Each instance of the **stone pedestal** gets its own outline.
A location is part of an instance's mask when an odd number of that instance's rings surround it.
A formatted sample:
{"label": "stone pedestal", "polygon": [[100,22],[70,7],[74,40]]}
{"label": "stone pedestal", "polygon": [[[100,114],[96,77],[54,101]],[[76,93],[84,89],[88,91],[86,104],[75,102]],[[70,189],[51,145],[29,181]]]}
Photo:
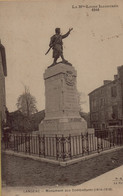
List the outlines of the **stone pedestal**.
{"label": "stone pedestal", "polygon": [[79,109],[78,96],[76,86],[76,78],[77,74],[76,71],[73,66],[68,65],[66,64],[60,63],[56,65],[48,68],[47,68],[44,74],[45,86],[45,119],[40,123],[39,127],[39,131],[43,134],[65,134],[63,135],[73,134],[78,135],[76,134],[85,133],[87,130],[87,124],[85,120],[80,117],[79,113],[80,107]]}

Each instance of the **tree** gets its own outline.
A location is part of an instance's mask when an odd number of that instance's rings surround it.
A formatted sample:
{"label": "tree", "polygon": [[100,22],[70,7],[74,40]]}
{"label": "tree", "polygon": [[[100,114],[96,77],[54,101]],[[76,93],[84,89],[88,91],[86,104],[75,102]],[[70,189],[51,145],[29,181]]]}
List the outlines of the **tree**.
{"label": "tree", "polygon": [[78,90],[77,94],[78,92],[78,101],[80,109],[80,112],[84,110],[83,109],[82,105],[86,104],[87,100],[86,102],[86,97],[84,93],[83,92],[79,92]]}
{"label": "tree", "polygon": [[24,116],[28,117],[29,120],[31,114],[33,114],[37,112],[36,104],[36,100],[35,97],[30,94],[29,88],[25,86],[25,92],[21,95],[18,97],[17,104],[16,104],[19,111],[21,111]]}

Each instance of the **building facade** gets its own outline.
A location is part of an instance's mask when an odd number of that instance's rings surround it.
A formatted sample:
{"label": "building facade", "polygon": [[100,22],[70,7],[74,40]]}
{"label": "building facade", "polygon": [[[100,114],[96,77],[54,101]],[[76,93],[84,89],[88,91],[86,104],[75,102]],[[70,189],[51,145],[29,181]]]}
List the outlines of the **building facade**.
{"label": "building facade", "polygon": [[116,125],[123,125],[123,65],[117,68],[117,75],[114,75],[114,79],[113,81],[109,80],[104,80],[104,82],[103,86],[100,87],[89,93],[90,111],[90,126],[98,130],[102,130],[106,128],[107,126]]}
{"label": "building facade", "polygon": [[4,121],[6,121],[6,115],[5,113],[6,109],[6,100],[5,85],[5,78],[7,75],[6,59],[5,48],[0,42],[0,113],[2,121],[6,122]]}

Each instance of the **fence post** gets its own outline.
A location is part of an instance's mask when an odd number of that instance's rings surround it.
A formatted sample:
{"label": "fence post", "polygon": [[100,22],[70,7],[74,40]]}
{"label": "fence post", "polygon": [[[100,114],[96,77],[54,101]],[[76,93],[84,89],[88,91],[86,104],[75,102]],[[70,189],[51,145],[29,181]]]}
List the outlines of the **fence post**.
{"label": "fence post", "polygon": [[8,133],[4,133],[4,138],[5,146],[5,150],[8,149],[8,137],[9,139]]}
{"label": "fence post", "polygon": [[86,136],[86,147],[87,153],[89,156],[89,138],[88,140],[89,135],[87,131]]}
{"label": "fence post", "polygon": [[122,140],[121,133],[121,129],[119,129],[120,135],[120,145],[122,145]]}
{"label": "fence post", "polygon": [[121,127],[121,139],[123,145],[123,129]]}
{"label": "fence post", "polygon": [[69,134],[69,139],[70,149],[69,147],[70,153],[69,152],[70,159],[72,159],[71,146],[71,134]]}
{"label": "fence post", "polygon": [[16,149],[18,153],[18,135],[16,135]]}
{"label": "fence post", "polygon": [[22,133],[21,131],[20,138],[20,146],[21,146],[20,150],[22,153]]}
{"label": "fence post", "polygon": [[25,153],[27,153],[27,134],[25,134]]}
{"label": "fence post", "polygon": [[100,149],[99,151],[100,148],[99,141],[99,132],[97,130],[97,152],[100,153]]}
{"label": "fence post", "polygon": [[38,135],[38,139],[39,143],[38,141],[39,149],[39,158],[41,154],[41,140],[40,135]]}
{"label": "fence post", "polygon": [[14,139],[14,152],[15,150],[15,135],[13,135]]}
{"label": "fence post", "polygon": [[57,134],[55,135],[56,143],[56,160],[58,160],[58,141]]}
{"label": "fence post", "polygon": [[81,134],[82,147],[82,155],[84,155],[84,137],[82,133]]}
{"label": "fence post", "polygon": [[113,146],[115,146],[115,130],[113,130]]}
{"label": "fence post", "polygon": [[65,158],[65,154],[64,143],[65,139],[63,134],[62,136],[62,158],[64,162]]}
{"label": "fence post", "polygon": [[103,140],[104,130],[101,134],[101,148],[103,152]]}
{"label": "fence post", "polygon": [[117,145],[119,145],[119,133],[117,129],[116,133],[117,131]]}
{"label": "fence post", "polygon": [[109,141],[110,139],[110,149],[112,146],[112,133],[111,131],[109,137],[110,137]]}
{"label": "fence post", "polygon": [[28,147],[29,151],[28,149],[30,155],[30,135],[29,133],[28,139],[29,145],[29,149]]}
{"label": "fence post", "polygon": [[43,134],[43,153],[45,159],[45,134]]}

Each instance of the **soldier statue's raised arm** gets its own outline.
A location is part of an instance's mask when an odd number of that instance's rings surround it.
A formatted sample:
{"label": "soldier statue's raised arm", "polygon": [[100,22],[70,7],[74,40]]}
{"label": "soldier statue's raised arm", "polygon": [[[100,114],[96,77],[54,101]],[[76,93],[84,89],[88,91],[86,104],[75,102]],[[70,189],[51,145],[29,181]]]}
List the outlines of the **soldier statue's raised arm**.
{"label": "soldier statue's raised arm", "polygon": [[66,38],[70,33],[73,29],[74,28],[70,28],[68,32],[66,34],[62,35],[60,33],[60,28],[56,28],[55,31],[56,34],[51,37],[49,47],[50,47],[46,54],[47,54],[52,47],[53,51],[53,56],[54,60],[52,65],[55,65],[57,63],[57,59],[60,57],[62,58],[62,62],[65,63],[69,62],[68,61],[64,59],[63,52],[63,44],[62,39]]}

